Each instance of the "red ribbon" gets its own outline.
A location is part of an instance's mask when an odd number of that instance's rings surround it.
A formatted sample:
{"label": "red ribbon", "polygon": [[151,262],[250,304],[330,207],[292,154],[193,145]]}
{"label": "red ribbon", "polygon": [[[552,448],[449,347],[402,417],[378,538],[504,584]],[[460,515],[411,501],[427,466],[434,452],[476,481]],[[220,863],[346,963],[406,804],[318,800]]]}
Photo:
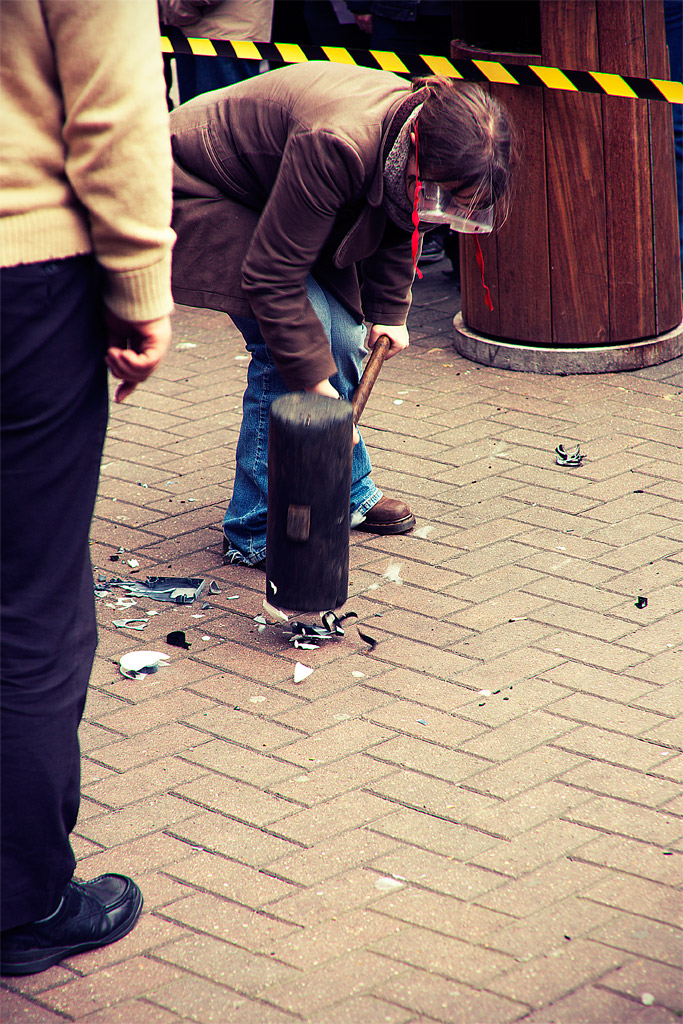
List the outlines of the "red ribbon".
{"label": "red ribbon", "polygon": [[475,242],[476,256],[477,263],[480,269],[482,285],[485,292],[485,302],[489,311],[493,311],[494,307],[490,295],[490,291],[485,281],[484,272],[484,262],[483,255],[478,237],[475,233],[472,236]]}
{"label": "red ribbon", "polygon": [[419,178],[418,165],[418,133],[417,124],[416,122],[414,127],[415,141],[415,176],[416,174],[414,201],[411,219],[413,224],[413,230],[411,242],[412,248],[412,255],[415,272],[418,279],[423,279],[423,274],[420,270],[417,263],[417,256],[420,242],[418,204],[419,194],[422,189],[423,185]]}

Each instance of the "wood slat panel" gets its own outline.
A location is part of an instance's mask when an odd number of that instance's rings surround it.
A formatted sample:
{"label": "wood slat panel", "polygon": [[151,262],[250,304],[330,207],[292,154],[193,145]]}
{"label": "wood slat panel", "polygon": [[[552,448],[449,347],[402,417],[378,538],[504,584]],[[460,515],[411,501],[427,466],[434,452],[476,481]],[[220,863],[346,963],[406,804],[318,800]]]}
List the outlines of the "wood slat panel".
{"label": "wood slat panel", "polygon": [[[552,306],[552,343],[559,345],[601,345],[609,342],[606,210],[602,131],[601,100],[598,96],[548,93],[544,97],[548,187],[549,241]],[[560,3],[541,2],[541,33],[544,64],[589,69],[598,67],[596,3],[592,0],[564,0]]]}
{"label": "wood slat panel", "polygon": [[[543,125],[543,97],[541,91],[526,87],[494,85],[487,90],[506,106],[522,137],[522,155],[510,217],[503,227],[488,238],[480,238],[485,264],[485,273],[494,306],[493,313],[487,309],[472,240],[461,235],[460,256],[463,318],[468,325],[481,333],[527,343],[548,343],[551,336],[551,317],[550,278],[548,254],[545,149]],[[499,60],[522,65],[539,61],[538,55],[485,52],[454,44],[451,56]]]}
{"label": "wood slat panel", "polygon": [[[664,333],[679,325],[683,316],[681,297],[681,270],[676,196],[672,117],[672,108],[667,104],[648,102],[651,135],[653,140],[652,159],[654,207],[654,284],[656,304],[656,334]],[[670,78],[662,2],[645,2],[645,33],[647,49],[647,63],[646,74],[651,77]]]}
{"label": "wood slat panel", "polygon": [[[498,284],[498,248],[495,238],[480,236],[480,241],[484,263],[484,273],[494,310],[489,310],[487,306],[479,268],[476,261],[474,237],[461,234],[460,243],[461,311],[465,323],[477,331],[492,337],[510,337],[508,330],[501,325],[501,307]],[[502,323],[506,322],[504,309]]]}
{"label": "wood slat panel", "polygon": [[[613,343],[656,335],[652,209],[651,159],[648,103],[643,101],[629,102],[619,98],[603,97],[601,101],[603,127],[607,232],[610,340]],[[642,0],[600,0],[597,6],[600,71],[638,76],[646,75],[644,14]]]}
{"label": "wood slat panel", "polygon": [[538,90],[508,86],[497,86],[492,88],[495,96],[506,105],[513,119],[522,129],[523,141],[522,162],[509,218],[497,234],[498,260],[498,286],[504,335],[508,338],[535,344],[546,344],[551,336],[551,291],[548,243],[548,229],[545,138],[543,122],[543,96]]}

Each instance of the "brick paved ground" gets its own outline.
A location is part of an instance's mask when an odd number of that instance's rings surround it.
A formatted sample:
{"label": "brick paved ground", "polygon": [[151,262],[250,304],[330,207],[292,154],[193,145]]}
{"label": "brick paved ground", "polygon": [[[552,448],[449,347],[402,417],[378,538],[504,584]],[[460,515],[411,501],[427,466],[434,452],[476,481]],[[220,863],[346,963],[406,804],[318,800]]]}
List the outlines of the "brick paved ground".
{"label": "brick paved ground", "polygon": [[[159,604],[143,633],[112,626],[112,619],[145,613],[151,601],[127,610],[99,602],[101,640],[82,732],[84,798],[75,843],[83,879],[108,870],[128,871],[141,882],[147,903],[140,924],[125,940],[28,979],[5,979],[3,1021],[83,1024],[290,1024],[332,1024],[672,1022],[680,1018],[682,759],[680,730],[683,605],[683,515],[680,450],[682,360],[632,374],[560,378],[495,371],[464,361],[450,347],[458,293],[439,265],[416,288],[410,353],[385,365],[363,419],[380,487],[409,498],[419,523],[412,537],[352,536],[350,608],[379,643],[372,653],[352,626],[344,638],[312,651],[292,651],[275,627],[257,631],[265,578],[253,570],[220,566],[220,522],[230,487],[246,361],[239,338],[226,317],[182,308],[176,318],[175,349],[159,373],[124,407],[113,409],[92,541],[93,562],[103,573],[194,575],[218,581],[222,593],[182,608]],[[140,647],[168,652],[171,666],[139,682],[121,677],[117,658]],[[579,441],[588,458],[580,469],[557,468],[552,450]],[[164,636],[173,628],[186,630],[190,650],[167,647]],[[297,657],[315,670],[300,686],[292,682]]]}

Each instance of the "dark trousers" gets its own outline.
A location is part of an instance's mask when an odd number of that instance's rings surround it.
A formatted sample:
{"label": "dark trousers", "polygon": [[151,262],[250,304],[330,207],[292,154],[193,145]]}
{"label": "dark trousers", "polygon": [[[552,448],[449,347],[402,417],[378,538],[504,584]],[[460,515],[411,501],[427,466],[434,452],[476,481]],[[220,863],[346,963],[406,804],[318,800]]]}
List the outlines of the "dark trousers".
{"label": "dark trousers", "polygon": [[2,470],[1,511],[0,673],[1,683],[1,926],[4,930],[47,915],[56,907],[76,864],[68,837],[76,824],[80,795],[80,755],[77,732],[81,720],[97,637],[88,540],[107,419],[107,391],[104,355],[106,345],[99,269],[91,255],[0,270],[0,310],[2,315],[0,433]]}
{"label": "dark trousers", "polygon": [[201,94],[229,86],[259,73],[260,60],[223,57],[199,56],[178,53],[175,58],[177,70],[179,98],[181,104]]}
{"label": "dark trousers", "polygon": [[414,21],[400,21],[384,17],[373,12],[372,21],[371,48],[400,53],[447,54],[451,35],[451,15],[439,16],[430,16],[418,15]]}

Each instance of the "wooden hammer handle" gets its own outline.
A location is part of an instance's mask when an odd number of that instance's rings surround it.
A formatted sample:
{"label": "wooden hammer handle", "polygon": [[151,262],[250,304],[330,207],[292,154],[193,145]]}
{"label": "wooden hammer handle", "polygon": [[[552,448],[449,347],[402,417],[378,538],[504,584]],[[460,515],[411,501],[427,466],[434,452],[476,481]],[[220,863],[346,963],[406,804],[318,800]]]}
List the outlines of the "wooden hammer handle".
{"label": "wooden hammer handle", "polygon": [[372,351],[354,395],[352,403],[354,425],[357,424],[364,409],[369,396],[391,344],[391,339],[385,334],[379,337]]}

